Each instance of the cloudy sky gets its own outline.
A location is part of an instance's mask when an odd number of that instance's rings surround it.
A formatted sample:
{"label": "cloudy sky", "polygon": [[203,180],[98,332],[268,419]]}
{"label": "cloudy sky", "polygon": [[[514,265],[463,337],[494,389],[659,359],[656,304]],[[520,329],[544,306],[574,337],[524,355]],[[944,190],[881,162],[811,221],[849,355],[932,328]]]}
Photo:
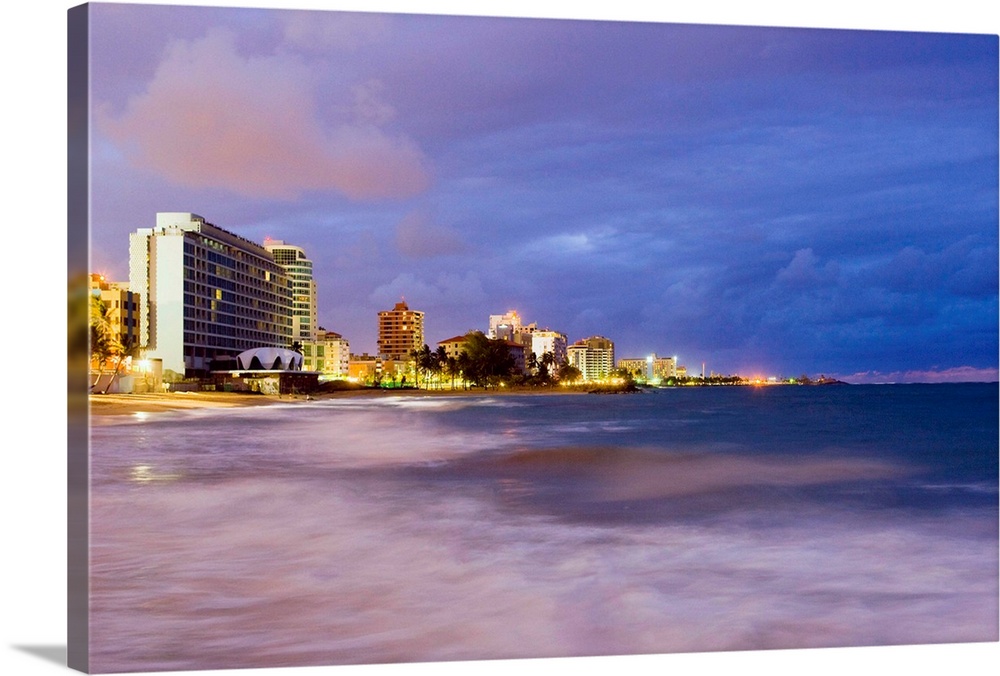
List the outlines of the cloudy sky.
{"label": "cloudy sky", "polygon": [[598,334],[613,339],[618,357],[676,354],[693,371],[771,375],[828,374],[854,381],[996,379],[998,347],[998,46],[996,35],[722,26],[637,22],[92,4],[92,267],[127,280],[127,234],[154,224],[157,211],[188,211],[257,242],[268,236],[304,247],[315,265],[321,326],[345,335],[354,352],[375,352],[377,314],[401,299],[425,313],[428,344],[488,325],[488,316],[515,308],[526,321],[566,333],[571,341]]}

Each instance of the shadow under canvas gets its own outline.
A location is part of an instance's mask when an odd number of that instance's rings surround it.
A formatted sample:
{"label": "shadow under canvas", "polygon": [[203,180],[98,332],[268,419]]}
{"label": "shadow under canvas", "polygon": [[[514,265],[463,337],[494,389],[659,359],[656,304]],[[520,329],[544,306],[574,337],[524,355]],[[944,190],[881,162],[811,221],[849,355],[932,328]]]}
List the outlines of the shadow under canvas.
{"label": "shadow under canvas", "polygon": [[12,647],[25,653],[31,654],[44,660],[64,666],[67,664],[67,656],[68,650],[66,645],[13,645]]}

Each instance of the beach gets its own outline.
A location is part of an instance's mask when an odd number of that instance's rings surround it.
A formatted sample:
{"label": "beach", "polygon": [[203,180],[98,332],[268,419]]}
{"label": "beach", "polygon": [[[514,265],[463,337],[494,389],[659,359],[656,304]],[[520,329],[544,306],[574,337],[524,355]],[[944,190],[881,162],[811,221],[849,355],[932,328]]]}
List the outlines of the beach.
{"label": "beach", "polygon": [[199,392],[170,392],[150,394],[93,394],[89,396],[90,410],[91,415],[125,415],[138,412],[159,412],[178,409],[235,407],[265,405],[281,401],[290,401],[293,397],[289,395],[280,398],[276,395],[268,395],[237,393]]}

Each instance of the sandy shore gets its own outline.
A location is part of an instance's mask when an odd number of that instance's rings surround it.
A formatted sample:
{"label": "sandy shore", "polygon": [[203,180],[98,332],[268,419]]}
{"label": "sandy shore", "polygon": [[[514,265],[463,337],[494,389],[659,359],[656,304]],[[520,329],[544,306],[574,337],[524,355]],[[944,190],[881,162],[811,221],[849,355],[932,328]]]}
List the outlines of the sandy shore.
{"label": "sandy shore", "polygon": [[[169,392],[146,394],[91,394],[89,398],[91,415],[122,415],[140,412],[157,412],[177,409],[256,406],[308,400],[306,395],[269,395],[229,392]],[[314,400],[335,398],[408,396],[406,397],[545,395],[585,393],[585,389],[577,388],[549,387],[545,388],[504,388],[485,390],[481,388],[468,390],[434,389],[368,389],[346,390],[308,395]]]}
{"label": "sandy shore", "polygon": [[[92,394],[89,398],[91,415],[118,415],[139,412],[155,412],[178,409],[267,405],[281,400],[277,396],[253,394],[205,392],[178,392],[172,393],[138,394]],[[290,396],[282,400],[291,400]]]}

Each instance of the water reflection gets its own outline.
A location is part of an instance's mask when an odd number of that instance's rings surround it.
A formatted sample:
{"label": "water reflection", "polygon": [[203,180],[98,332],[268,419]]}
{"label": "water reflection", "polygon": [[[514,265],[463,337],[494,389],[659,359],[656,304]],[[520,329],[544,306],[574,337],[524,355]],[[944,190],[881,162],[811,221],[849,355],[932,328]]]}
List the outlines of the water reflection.
{"label": "water reflection", "polygon": [[180,473],[156,472],[151,465],[141,464],[136,465],[131,468],[129,477],[132,482],[140,484],[148,484],[156,482],[169,482],[179,480],[182,476]]}

